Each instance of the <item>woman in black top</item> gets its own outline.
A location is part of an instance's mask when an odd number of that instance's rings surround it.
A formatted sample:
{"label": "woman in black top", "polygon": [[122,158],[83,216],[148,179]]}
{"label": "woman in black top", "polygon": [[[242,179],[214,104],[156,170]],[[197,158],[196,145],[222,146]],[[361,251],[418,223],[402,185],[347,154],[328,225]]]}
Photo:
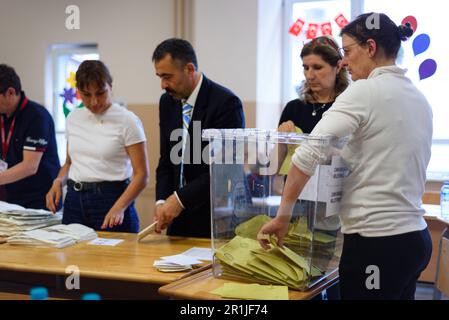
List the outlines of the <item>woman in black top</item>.
{"label": "woman in black top", "polygon": [[347,70],[342,67],[342,57],[339,52],[338,46],[334,39],[326,36],[322,36],[311,41],[304,45],[300,55],[303,62],[305,80],[299,92],[299,98],[289,102],[284,109],[280,118],[278,130],[282,132],[296,132],[295,127],[299,128],[303,133],[310,133],[321,118],[324,112],[329,109],[337,96],[347,88],[348,84]]}
{"label": "woman in black top", "polygon": [[[338,45],[333,38],[326,36],[320,36],[305,44],[301,52],[300,56],[303,62],[305,80],[302,85],[299,91],[299,98],[288,102],[281,115],[279,123],[278,132],[285,132],[310,133],[322,117],[323,113],[331,107],[337,96],[343,92],[347,87],[349,83],[348,77],[346,69],[342,65],[342,56],[339,51]],[[294,151],[294,145],[287,149],[286,145],[279,145],[278,154],[279,174],[286,175],[290,165],[290,158]]]}

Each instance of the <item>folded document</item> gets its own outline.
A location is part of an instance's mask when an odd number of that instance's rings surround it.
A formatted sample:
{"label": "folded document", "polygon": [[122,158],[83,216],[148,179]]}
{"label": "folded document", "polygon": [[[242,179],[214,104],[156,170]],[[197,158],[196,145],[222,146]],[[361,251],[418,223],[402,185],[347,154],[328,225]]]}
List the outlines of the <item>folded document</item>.
{"label": "folded document", "polygon": [[68,225],[57,225],[45,228],[21,232],[7,238],[7,243],[14,245],[43,246],[62,248],[69,246],[81,241],[91,240],[97,238],[97,235],[93,229],[80,224],[72,224]]}
{"label": "folded document", "polygon": [[61,213],[54,214],[49,211],[38,209],[27,209],[18,205],[12,204],[6,202],[0,201],[0,236],[7,237],[22,232],[42,228],[61,223],[62,217]]}
{"label": "folded document", "polygon": [[157,268],[159,271],[166,272],[176,272],[180,271],[191,270],[194,266],[203,262],[193,257],[181,254],[176,255],[161,257],[162,260],[158,260],[154,262],[153,266]]}

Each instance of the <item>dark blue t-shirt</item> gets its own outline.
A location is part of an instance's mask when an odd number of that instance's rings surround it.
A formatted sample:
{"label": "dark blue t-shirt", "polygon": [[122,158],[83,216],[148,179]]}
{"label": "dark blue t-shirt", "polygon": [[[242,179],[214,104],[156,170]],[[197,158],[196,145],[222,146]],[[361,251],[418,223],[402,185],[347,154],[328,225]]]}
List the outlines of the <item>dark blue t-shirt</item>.
{"label": "dark blue t-shirt", "polygon": [[[46,209],[45,198],[46,194],[50,189],[60,169],[60,165],[57,148],[54,123],[52,117],[45,107],[33,101],[29,101],[22,110],[20,107],[26,95],[22,92],[20,101],[17,109],[8,119],[5,115],[1,115],[4,119],[5,129],[4,127],[5,136],[7,136],[12,122],[15,116],[15,127],[12,135],[6,158],[8,169],[23,161],[23,154],[24,150],[29,151],[44,152],[36,174],[10,184],[5,185],[6,189],[6,201],[20,205],[27,208]],[[0,153],[4,153],[1,149]]]}

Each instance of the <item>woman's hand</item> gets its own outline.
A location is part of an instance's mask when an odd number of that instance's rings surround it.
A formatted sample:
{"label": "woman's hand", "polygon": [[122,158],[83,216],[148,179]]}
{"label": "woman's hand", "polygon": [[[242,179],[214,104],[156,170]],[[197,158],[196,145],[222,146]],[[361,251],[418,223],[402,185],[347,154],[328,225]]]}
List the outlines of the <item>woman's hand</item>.
{"label": "woman's hand", "polygon": [[49,191],[46,196],[46,205],[49,210],[54,213],[57,211],[57,206],[58,208],[62,195],[62,184],[60,179],[55,179],[53,182],[51,189]]}
{"label": "woman's hand", "polygon": [[112,207],[107,214],[104,219],[101,229],[113,228],[114,226],[122,224],[124,219],[124,213],[125,209],[116,209]]}
{"label": "woman's hand", "polygon": [[290,120],[285,122],[284,122],[278,127],[278,131],[281,132],[296,132],[296,128],[294,123]]}
{"label": "woman's hand", "polygon": [[278,214],[276,217],[262,227],[259,232],[257,238],[261,246],[266,250],[270,249],[269,242],[269,236],[274,234],[277,238],[277,242],[278,246],[282,247],[284,238],[288,231],[289,224],[290,220],[290,216],[280,215]]}

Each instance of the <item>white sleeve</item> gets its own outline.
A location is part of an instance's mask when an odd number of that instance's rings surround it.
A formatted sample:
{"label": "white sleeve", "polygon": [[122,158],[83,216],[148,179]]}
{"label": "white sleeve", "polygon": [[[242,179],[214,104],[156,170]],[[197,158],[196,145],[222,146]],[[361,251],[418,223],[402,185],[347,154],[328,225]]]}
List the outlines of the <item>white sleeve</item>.
{"label": "white sleeve", "polygon": [[66,119],[65,134],[66,141],[70,140],[69,139],[69,131],[71,124],[73,116],[73,112],[69,113],[69,114]]}
{"label": "white sleeve", "polygon": [[[359,80],[346,89],[336,100],[330,109],[324,113],[322,118],[315,127],[309,136],[313,137],[332,137],[341,138],[351,135],[366,123],[370,115],[370,94],[371,92],[369,80]],[[328,155],[323,153],[324,149],[307,142],[306,142],[297,148],[293,157],[292,162],[296,167],[309,176],[313,175],[317,165],[326,161]]]}
{"label": "white sleeve", "polygon": [[125,146],[129,146],[135,144],[146,141],[146,138],[143,126],[140,120],[134,113],[130,112],[130,113],[125,124],[124,139]]}

